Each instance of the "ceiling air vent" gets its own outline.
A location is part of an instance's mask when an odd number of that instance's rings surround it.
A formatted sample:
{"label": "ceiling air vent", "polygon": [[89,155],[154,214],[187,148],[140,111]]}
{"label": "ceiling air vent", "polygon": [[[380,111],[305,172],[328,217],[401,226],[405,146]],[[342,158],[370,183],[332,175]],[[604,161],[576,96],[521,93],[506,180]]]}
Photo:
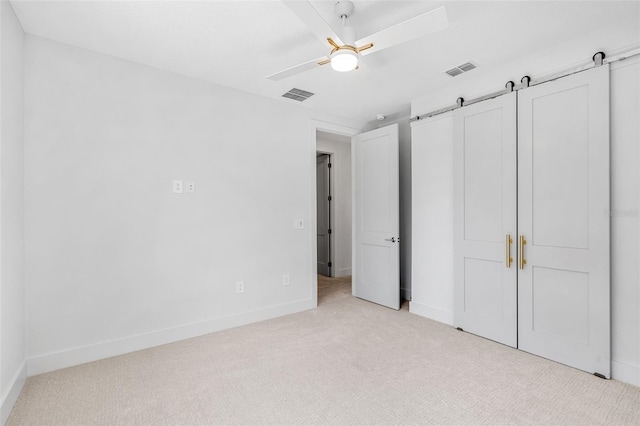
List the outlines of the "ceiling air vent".
{"label": "ceiling air vent", "polygon": [[456,67],[465,72],[467,72],[471,70],[476,68],[476,67],[473,63],[469,62],[465,63]]}
{"label": "ceiling air vent", "polygon": [[453,77],[477,68],[477,66],[471,62],[468,62],[448,70],[444,72],[452,77]]}
{"label": "ceiling air vent", "polygon": [[463,73],[464,71],[456,67],[446,71],[446,74],[451,75],[449,76],[454,77],[458,75]]}
{"label": "ceiling air vent", "polygon": [[315,94],[313,93],[296,88],[292,88],[286,93],[282,95],[283,97],[295,100],[301,102],[303,102]]}

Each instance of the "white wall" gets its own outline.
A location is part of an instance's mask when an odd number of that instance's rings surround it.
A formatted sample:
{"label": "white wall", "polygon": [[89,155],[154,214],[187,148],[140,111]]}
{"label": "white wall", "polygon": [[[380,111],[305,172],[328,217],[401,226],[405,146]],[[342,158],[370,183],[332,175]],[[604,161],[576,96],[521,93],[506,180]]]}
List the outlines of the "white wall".
{"label": "white wall", "polygon": [[338,277],[350,276],[352,272],[352,258],[351,195],[351,143],[349,137],[336,135],[330,138],[325,132],[318,132],[317,143],[317,151],[331,154],[332,170],[332,256],[333,262],[332,275]]}
{"label": "white wall", "polygon": [[[611,79],[611,208],[614,213],[611,219],[611,277],[612,377],[640,386],[640,270],[638,264],[640,253],[639,199],[640,187],[639,162],[640,118],[640,57],[612,64]],[[448,258],[453,236],[448,217],[453,216],[453,166],[452,161],[453,131],[449,132],[450,120],[446,115],[415,123],[413,128],[414,158],[414,256],[445,256],[438,262],[430,260],[425,262],[414,260],[413,300],[410,308],[412,312],[452,325],[453,315],[453,286],[452,259]],[[425,113],[429,111],[414,109],[415,114]],[[435,220],[439,221],[442,227],[436,225]],[[423,186],[416,187],[419,180]],[[429,103],[426,99],[418,102]]]}
{"label": "white wall", "polygon": [[[314,220],[315,139],[308,133],[312,119],[360,129],[363,124],[331,116],[319,116],[295,103],[278,102],[28,35],[25,56],[25,115],[27,342],[30,375],[274,316],[311,308],[315,305]],[[171,194],[172,179],[194,180],[197,188],[194,194]],[[235,282],[245,280],[245,294],[235,294]],[[296,218],[305,220],[305,230],[294,230]],[[291,285],[282,286],[282,274],[289,273]]]}
{"label": "white wall", "polygon": [[2,0],[0,4],[0,183],[0,401],[0,424],[4,424],[23,385],[26,378],[25,358],[24,269],[24,202],[23,98],[23,46],[24,34],[9,2]]}
{"label": "white wall", "polygon": [[412,246],[413,262],[412,266],[413,288],[409,311],[449,324],[453,324],[453,252],[454,230],[453,141],[453,115],[449,113],[417,122],[412,127],[412,206],[414,220],[412,224],[413,235]]}
{"label": "white wall", "polygon": [[610,93],[611,141],[611,209],[613,213],[611,220],[611,317],[612,371],[613,377],[640,386],[640,230],[639,221],[640,197],[640,175],[637,170],[640,159],[639,141],[640,136],[640,56],[635,58],[617,63],[611,65]]}

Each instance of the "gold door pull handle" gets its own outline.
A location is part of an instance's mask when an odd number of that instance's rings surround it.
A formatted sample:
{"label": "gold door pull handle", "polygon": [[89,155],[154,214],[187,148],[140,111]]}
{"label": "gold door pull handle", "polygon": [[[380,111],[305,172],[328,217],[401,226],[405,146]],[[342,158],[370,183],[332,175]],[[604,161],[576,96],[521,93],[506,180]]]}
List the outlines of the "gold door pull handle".
{"label": "gold door pull handle", "polygon": [[520,266],[519,264],[520,269],[524,269],[525,264],[527,263],[524,254],[524,247],[527,243],[526,239],[521,234],[519,242],[519,246]]}
{"label": "gold door pull handle", "polygon": [[513,241],[509,233],[506,236],[506,267],[509,269],[513,260],[511,256],[511,245]]}

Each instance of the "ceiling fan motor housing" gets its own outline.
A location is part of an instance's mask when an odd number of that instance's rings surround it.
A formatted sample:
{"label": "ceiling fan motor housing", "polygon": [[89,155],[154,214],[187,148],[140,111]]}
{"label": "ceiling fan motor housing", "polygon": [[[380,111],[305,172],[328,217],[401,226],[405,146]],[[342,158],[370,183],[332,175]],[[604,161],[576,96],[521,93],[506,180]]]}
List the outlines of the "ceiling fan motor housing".
{"label": "ceiling fan motor housing", "polygon": [[352,12],[353,12],[354,6],[352,2],[348,0],[343,0],[345,1],[340,1],[336,2],[335,7],[336,12],[338,16],[340,19],[344,19],[349,18]]}
{"label": "ceiling fan motor housing", "polygon": [[345,45],[353,46],[355,47],[356,36],[356,32],[354,28],[349,26],[344,26],[342,29],[342,35],[341,33],[342,40]]}

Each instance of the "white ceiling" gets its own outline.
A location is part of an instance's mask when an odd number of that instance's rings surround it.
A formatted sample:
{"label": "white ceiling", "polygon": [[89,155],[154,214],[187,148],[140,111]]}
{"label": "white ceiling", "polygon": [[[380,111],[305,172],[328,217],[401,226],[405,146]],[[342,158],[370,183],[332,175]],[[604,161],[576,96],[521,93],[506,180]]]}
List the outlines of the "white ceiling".
{"label": "white ceiling", "polygon": [[[328,54],[328,49],[281,1],[36,1],[12,0],[13,7],[27,33],[280,100],[284,102],[298,103],[280,96],[293,87],[317,93],[302,105],[366,121],[374,120],[376,114],[388,115],[408,112],[411,101],[449,85],[455,85],[473,73],[478,75],[497,66],[556,46],[555,57],[562,56],[561,47],[570,57],[572,41],[593,45],[593,53],[640,45],[640,1],[497,1],[356,1],[351,23],[362,37],[443,5],[447,8],[450,27],[446,30],[367,56],[362,69],[348,73],[338,73],[325,66],[276,82],[265,77],[302,62]],[[341,24],[334,13],[334,1],[311,0],[312,4],[336,32]],[[481,65],[477,69],[453,79],[442,72],[469,60]]]}

